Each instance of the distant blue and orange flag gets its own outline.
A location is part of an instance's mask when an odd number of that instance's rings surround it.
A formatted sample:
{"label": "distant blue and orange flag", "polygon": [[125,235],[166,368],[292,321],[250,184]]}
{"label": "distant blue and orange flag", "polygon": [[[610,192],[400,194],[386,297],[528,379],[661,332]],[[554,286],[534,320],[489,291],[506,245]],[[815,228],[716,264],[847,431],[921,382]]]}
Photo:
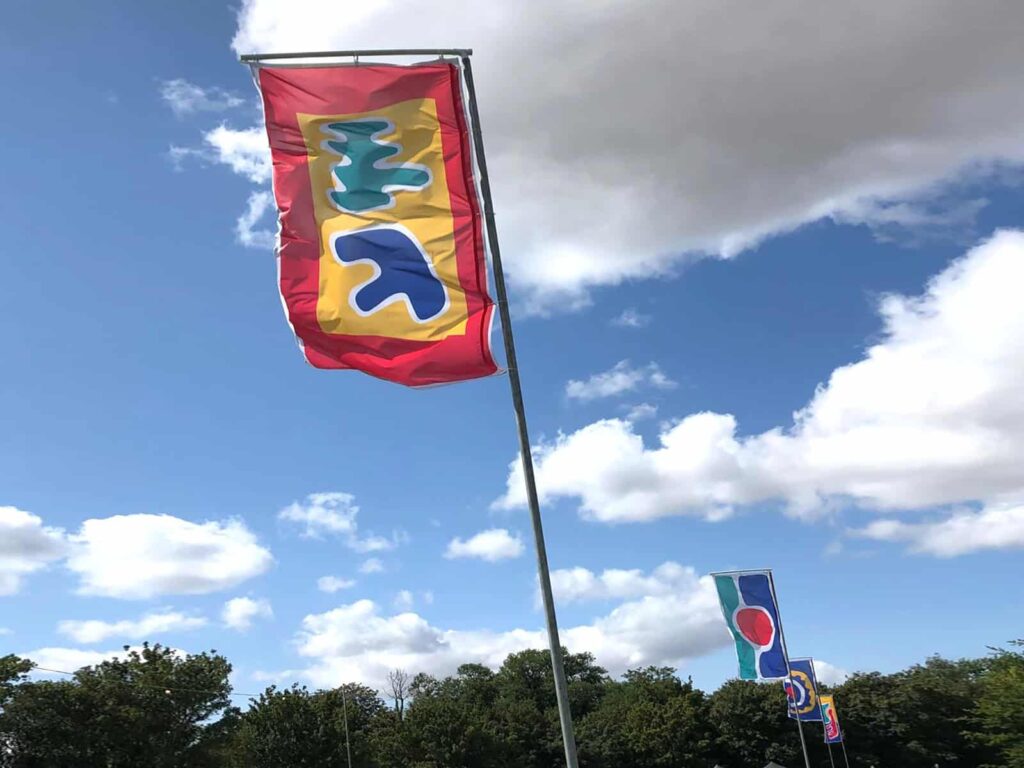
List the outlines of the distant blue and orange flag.
{"label": "distant blue and orange flag", "polygon": [[819,700],[822,719],[824,727],[825,742],[829,744],[838,743],[843,741],[843,736],[839,723],[838,716],[834,701],[833,695],[820,695]]}
{"label": "distant blue and orange flag", "polygon": [[794,719],[798,717],[802,721],[822,721],[822,714],[819,703],[818,686],[812,658],[797,658],[789,660],[790,672],[790,679],[783,681],[787,696],[789,717]]}
{"label": "distant blue and orange flag", "polygon": [[279,282],[286,315],[308,362],[317,368],[354,369],[406,386],[424,386],[488,376],[498,371],[491,352],[490,335],[494,305],[489,295],[485,247],[468,120],[462,93],[462,72],[457,62],[437,61],[414,65],[254,66],[254,76],[262,96],[273,165],[273,188],[280,214]]}
{"label": "distant blue and orange flag", "polygon": [[779,627],[779,616],[769,572],[734,572],[714,575],[715,582],[724,618],[735,641],[740,678],[746,680],[776,680],[787,677],[786,659],[782,649]]}

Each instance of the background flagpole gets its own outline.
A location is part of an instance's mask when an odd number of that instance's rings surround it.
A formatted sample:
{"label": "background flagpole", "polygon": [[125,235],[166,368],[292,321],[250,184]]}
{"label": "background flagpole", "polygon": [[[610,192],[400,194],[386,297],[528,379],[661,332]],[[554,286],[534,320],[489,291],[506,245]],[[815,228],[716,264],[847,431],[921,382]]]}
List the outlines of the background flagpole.
{"label": "background flagpole", "polygon": [[[774,583],[773,572],[769,568],[768,573],[769,582],[778,617],[778,629],[783,652],[786,659],[786,666],[790,688],[794,696],[794,711],[806,768],[811,768],[807,746],[802,728],[802,721],[795,700],[795,691],[789,657],[783,626],[783,622]],[[787,692],[787,714],[789,705],[789,696]]]}
{"label": "background flagpole", "polygon": [[835,763],[833,757],[832,750],[832,746],[830,742],[829,743],[826,738],[826,744],[828,752],[831,768],[835,768]]}
{"label": "background flagpole", "polygon": [[501,321],[511,393],[518,430],[521,458],[535,543],[541,593],[543,599],[556,694],[567,768],[578,768],[576,746],[558,630],[530,444],[502,265],[487,171],[470,58],[462,55],[461,60],[465,76],[475,153],[479,172],[488,242],[494,270],[498,309]]}
{"label": "background flagpole", "polygon": [[846,768],[850,768],[850,765],[845,747],[845,732],[843,732],[843,738],[841,742],[842,750],[846,767]]}
{"label": "background flagpole", "polygon": [[341,688],[343,707],[345,742],[348,768],[352,768],[352,758],[351,753],[348,721],[347,712],[347,697],[344,683]]}
{"label": "background flagpole", "polygon": [[[839,742],[842,748],[842,751],[846,768],[850,768],[850,765],[845,746],[846,733],[841,724],[839,726],[841,738]],[[836,704],[834,694],[833,695],[833,703],[836,713],[837,721],[839,720],[838,711],[838,705]]]}

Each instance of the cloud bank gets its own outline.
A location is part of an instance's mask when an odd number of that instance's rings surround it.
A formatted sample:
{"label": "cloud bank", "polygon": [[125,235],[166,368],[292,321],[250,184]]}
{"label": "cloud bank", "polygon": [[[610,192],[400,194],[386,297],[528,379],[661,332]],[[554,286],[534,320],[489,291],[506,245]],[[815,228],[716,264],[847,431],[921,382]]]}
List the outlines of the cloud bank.
{"label": "cloud bank", "polygon": [[[576,0],[483,5],[465,0],[436,0],[347,5],[345,14],[325,0],[243,0],[232,48],[244,52],[418,46],[429,40],[468,40],[475,47],[474,65],[503,241],[517,295],[536,311],[584,305],[592,287],[664,275],[698,255],[729,257],[773,235],[825,217],[891,229],[956,225],[978,200],[936,209],[936,185],[954,177],[1024,160],[1024,50],[1019,39],[1024,10],[1020,3],[966,4],[953,0],[811,5],[793,0],[754,5],[736,0],[614,0],[598,4]],[[256,181],[267,178],[266,143],[258,130],[220,127],[206,137],[227,164]]]}
{"label": "cloud bank", "polygon": [[[1024,280],[1024,232],[1004,231],[978,246],[933,278],[920,296],[888,295],[878,304],[883,327],[881,339],[858,361],[836,369],[789,425],[745,437],[732,414],[697,412],[663,428],[655,446],[648,446],[629,420],[603,419],[536,448],[538,484],[545,501],[563,497],[577,500],[583,517],[607,523],[650,520],[671,515],[690,515],[719,520],[739,506],[778,500],[793,514],[814,516],[832,501],[846,499],[875,510],[915,510],[944,505],[977,503],[986,507],[980,515],[961,513],[942,524],[876,523],[864,535],[910,542],[919,551],[946,555],[1021,543],[1020,510],[1024,489],[1019,457],[1024,453],[1024,401],[1019,392],[1024,376],[1024,303],[1019,296]],[[511,509],[525,504],[519,460],[511,462],[506,493],[495,505]]]}
{"label": "cloud bank", "polygon": [[[372,685],[382,685],[389,670],[400,667],[440,675],[452,673],[461,663],[476,662],[497,668],[509,653],[529,648],[547,648],[546,633],[541,629],[512,629],[507,631],[442,629],[431,624],[423,616],[409,611],[387,616],[374,601],[362,600],[325,612],[305,616],[295,640],[298,653],[311,663],[302,673],[318,686],[333,686],[353,679]],[[562,642],[573,652],[589,651],[615,675],[631,668],[652,664],[678,666],[695,657],[730,644],[711,580],[675,563],[666,563],[651,573],[633,572],[623,581],[610,571],[600,575],[573,568],[578,579],[625,586],[609,588],[612,592],[590,593],[577,599],[599,599],[612,593],[620,599],[612,610],[587,624],[562,628]],[[555,581],[564,585],[564,579],[555,572]]]}

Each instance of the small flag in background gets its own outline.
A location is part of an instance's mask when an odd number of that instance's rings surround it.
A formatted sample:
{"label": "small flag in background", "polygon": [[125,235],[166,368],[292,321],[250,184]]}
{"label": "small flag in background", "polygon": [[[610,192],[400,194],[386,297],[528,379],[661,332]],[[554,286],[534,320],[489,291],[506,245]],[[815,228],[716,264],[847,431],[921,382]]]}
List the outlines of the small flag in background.
{"label": "small flag in background", "polygon": [[822,719],[824,724],[825,742],[829,744],[842,742],[843,738],[834,701],[833,695],[820,695],[819,701]]}
{"label": "small flag in background", "polygon": [[273,188],[280,214],[279,283],[287,317],[308,362],[317,368],[354,369],[407,386],[423,386],[487,376],[498,372],[489,346],[493,303],[489,295],[482,224],[468,120],[462,97],[462,70],[456,62],[438,61],[416,65],[254,66],[254,76],[262,96],[273,165]]}
{"label": "small flag in background", "polygon": [[736,644],[740,678],[745,680],[780,679],[787,677],[787,666],[780,639],[778,611],[768,573],[764,572],[717,573],[714,577],[724,617]]}
{"label": "small flag in background", "polygon": [[819,705],[818,687],[812,659],[808,658],[790,659],[789,663],[791,675],[790,679],[784,681],[784,685],[787,695],[789,717],[794,719],[798,716],[801,721],[822,721],[822,715]]}

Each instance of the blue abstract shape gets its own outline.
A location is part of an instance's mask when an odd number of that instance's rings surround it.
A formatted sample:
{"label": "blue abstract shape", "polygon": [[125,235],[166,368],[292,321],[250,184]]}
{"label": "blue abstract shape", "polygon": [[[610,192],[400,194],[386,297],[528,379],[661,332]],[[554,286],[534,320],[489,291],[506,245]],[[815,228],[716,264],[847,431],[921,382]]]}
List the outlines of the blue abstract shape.
{"label": "blue abstract shape", "polygon": [[395,297],[404,298],[411,313],[418,322],[425,322],[441,314],[447,307],[447,293],[443,284],[433,271],[425,253],[416,241],[402,229],[391,227],[375,227],[338,235],[333,241],[332,248],[338,261],[347,265],[359,262],[373,262],[380,272],[368,282],[355,289],[353,298],[355,306],[365,316],[390,303]]}
{"label": "blue abstract shape", "polygon": [[741,574],[738,579],[738,585],[743,602],[746,606],[763,609],[768,615],[775,630],[770,647],[760,649],[757,653],[759,676],[764,679],[780,679],[788,676],[788,669],[780,638],[778,611],[773,591],[767,575],[763,573]]}

